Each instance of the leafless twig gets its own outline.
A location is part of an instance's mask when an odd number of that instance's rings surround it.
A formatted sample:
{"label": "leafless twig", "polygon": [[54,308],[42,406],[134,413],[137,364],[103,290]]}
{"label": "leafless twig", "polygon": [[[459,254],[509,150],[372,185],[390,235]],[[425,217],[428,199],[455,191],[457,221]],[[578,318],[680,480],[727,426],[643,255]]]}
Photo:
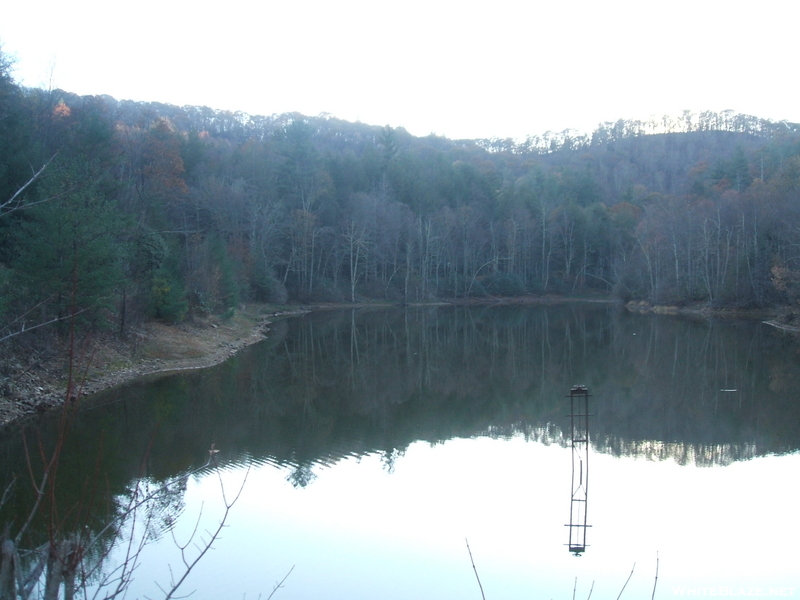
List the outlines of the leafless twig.
{"label": "leafless twig", "polygon": [[[217,540],[223,528],[224,528],[232,506],[237,502],[244,488],[250,469],[248,468],[238,492],[232,500],[228,502],[222,480],[221,473],[217,470],[223,497],[224,509],[223,515],[216,529],[212,531],[207,531],[210,537],[207,541],[201,539],[202,545],[195,545],[199,551],[197,555],[194,559],[188,559],[186,550],[191,543],[196,534],[199,521],[185,545],[179,546],[181,553],[181,558],[184,565],[184,571],[176,582],[173,578],[170,583],[171,587],[165,596],[165,600],[169,600],[175,597],[174,595],[197,564],[207,552],[211,549],[213,542]],[[215,453],[210,452],[210,462],[216,463]]]}
{"label": "leafless twig", "polygon": [[283,578],[283,579],[274,586],[272,591],[269,595],[266,600],[270,600],[277,590],[281,589],[284,583],[289,576],[292,572],[294,568],[294,564],[288,572]]}
{"label": "leafless twig", "polygon": [[651,600],[655,599],[654,598],[657,584],[658,577],[659,561],[658,551],[657,550],[656,565],[656,569],[654,583],[653,591],[651,596]]}
{"label": "leafless twig", "polygon": [[[27,327],[23,324],[20,329],[6,335],[0,338],[0,342],[5,341],[5,340],[39,328],[54,323],[71,319],[72,317],[87,311],[90,308],[84,308],[77,311],[73,314],[69,314],[64,316],[54,318],[45,322],[39,323],[35,325]],[[10,324],[4,327],[9,327],[13,322]],[[14,320],[16,321],[20,319],[19,318]],[[40,305],[44,303],[43,301]]]}
{"label": "leafless twig", "polygon": [[58,153],[56,153],[37,171],[33,175],[26,183],[22,186],[6,201],[0,204],[0,216],[6,215],[17,210],[38,204],[48,199],[22,204],[21,196],[24,192],[45,170],[54,159]]}
{"label": "leafless twig", "polygon": [[469,545],[468,541],[465,537],[465,540],[468,551],[473,569],[475,573],[479,586],[483,600],[485,600],[485,595],[483,589],[473,558]]}
{"label": "leafless twig", "polygon": [[4,490],[3,495],[1,500],[0,498],[0,508],[5,505],[9,498],[16,482],[16,477],[14,477]]}
{"label": "leafless twig", "polygon": [[635,568],[635,564],[634,562],[631,572],[628,577],[619,594],[617,598],[617,600],[620,598],[624,590],[631,578]]}
{"label": "leafless twig", "polygon": [[[135,533],[137,528],[138,512],[135,508],[137,499],[142,492],[141,487],[141,479],[136,484],[123,516],[129,516],[131,520],[130,531],[125,548],[125,556],[111,572],[105,575],[97,586],[96,591],[93,598],[101,597],[105,599],[115,598],[124,594],[133,579],[133,575],[139,565],[139,558],[147,542],[147,535],[141,535],[137,543]],[[148,511],[142,530],[146,531],[153,516]],[[103,588],[113,586],[113,591],[103,594]],[[93,569],[86,574],[84,579],[88,580],[92,574]],[[163,491],[166,486],[162,486],[158,490]],[[99,560],[96,568],[100,567],[101,562]],[[99,541],[99,535],[94,539]]]}

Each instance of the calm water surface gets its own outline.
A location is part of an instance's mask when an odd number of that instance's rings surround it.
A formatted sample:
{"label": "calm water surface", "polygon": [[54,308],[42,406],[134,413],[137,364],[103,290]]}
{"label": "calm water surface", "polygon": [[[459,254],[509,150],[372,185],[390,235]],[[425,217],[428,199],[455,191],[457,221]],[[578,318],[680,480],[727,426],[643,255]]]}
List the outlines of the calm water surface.
{"label": "calm water surface", "polygon": [[[216,368],[143,382],[96,397],[78,416],[59,472],[60,514],[90,504],[81,523],[98,531],[123,507],[137,480],[154,486],[203,465],[213,442],[222,470],[195,475],[159,502],[150,531],[158,541],[146,547],[128,597],[157,597],[182,561],[176,543],[186,542],[199,519],[201,532],[216,527],[223,509],[222,489],[229,500],[244,485],[223,533],[184,585],[197,598],[265,598],[293,566],[294,570],[273,598],[481,598],[466,543],[467,539],[487,598],[568,598],[595,598],[616,598],[633,570],[622,598],[650,598],[657,574],[656,598],[696,595],[800,595],[797,542],[800,527],[793,515],[800,470],[800,345],[757,321],[713,321],[625,314],[603,304],[535,307],[434,308],[316,314],[275,323],[269,339]],[[566,395],[574,384],[586,385],[591,393],[587,550],[580,558],[566,548],[572,479]],[[18,431],[2,438],[3,482],[25,468],[23,445]],[[130,523],[106,538],[106,571],[119,559]],[[25,513],[28,497],[21,485],[2,515],[5,521]],[[27,427],[27,440],[40,437],[47,446],[52,423],[44,419]],[[39,524],[28,543],[34,546],[45,527]]]}

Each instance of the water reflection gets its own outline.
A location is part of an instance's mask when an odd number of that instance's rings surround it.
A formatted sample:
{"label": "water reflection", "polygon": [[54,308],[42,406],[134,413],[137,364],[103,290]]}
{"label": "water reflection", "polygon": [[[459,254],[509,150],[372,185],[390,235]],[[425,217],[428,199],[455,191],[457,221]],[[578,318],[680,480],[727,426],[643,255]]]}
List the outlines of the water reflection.
{"label": "water reflection", "polygon": [[[670,460],[682,465],[727,465],[757,456],[790,452],[800,447],[800,406],[789,392],[799,387],[798,345],[757,322],[699,320],[626,314],[606,305],[584,305],[535,307],[429,308],[385,311],[365,310],[309,315],[275,323],[268,340],[214,369],[144,381],[99,396],[78,415],[71,435],[78,443],[67,446],[61,459],[58,500],[64,507],[79,505],[89,485],[101,496],[92,502],[104,508],[85,521],[92,530],[102,530],[135,481],[145,478],[156,484],[203,466],[210,444],[215,443],[221,464],[276,465],[294,489],[314,488],[325,470],[350,458],[359,459],[376,454],[388,474],[414,443],[440,444],[454,438],[514,438],[568,447],[570,433],[564,430],[563,394],[576,381],[584,382],[604,404],[592,425],[592,450],[612,456]],[[25,473],[26,454],[19,431],[6,431],[0,442],[0,484]],[[23,485],[0,514],[5,523],[24,513],[32,498]],[[28,438],[52,447],[52,423],[46,418],[26,426]],[[47,534],[43,523],[32,535],[32,545]],[[101,474],[102,485],[92,485],[89,475]]]}
{"label": "water reflection", "polygon": [[589,428],[589,399],[590,395],[586,386],[575,386],[570,390],[569,435],[569,441],[571,452],[571,490],[569,531],[568,547],[570,552],[579,557],[586,549],[587,545],[586,540],[588,524],[588,494],[590,433]]}
{"label": "water reflection", "polygon": [[[120,493],[133,477],[146,476],[161,480],[201,466],[211,442],[221,449],[220,461],[291,465],[296,486],[308,485],[317,469],[346,457],[379,452],[388,464],[415,440],[437,443],[454,437],[523,435],[532,440],[564,444],[562,396],[575,380],[585,382],[603,401],[603,412],[593,423],[594,448],[611,454],[675,460],[679,463],[724,464],[758,455],[788,452],[800,447],[800,407],[787,392],[799,384],[798,347],[756,322],[719,322],[624,314],[608,306],[574,305],[537,308],[471,308],[344,312],[312,315],[276,323],[268,340],[216,368],[142,382],[101,395],[75,422],[74,435],[81,447],[64,453],[62,471],[92,473],[98,456],[113,493]],[[5,435],[1,443],[6,478],[26,463],[19,435]],[[27,428],[43,427],[46,441],[47,419]]]}
{"label": "water reflection", "polygon": [[[629,316],[608,308],[554,307],[538,310],[473,309],[361,312],[315,315],[280,323],[267,341],[217,369],[138,385],[105,396],[113,404],[86,414],[79,426],[98,429],[130,444],[132,434],[144,443],[158,423],[157,446],[167,445],[149,464],[155,476],[193,467],[211,441],[230,454],[297,465],[326,462],[374,451],[390,454],[419,439],[434,442],[486,432],[525,433],[548,442],[560,442],[563,411],[559,400],[574,380],[583,381],[605,400],[603,414],[595,423],[597,447],[614,455],[648,452],[657,457],[726,463],[757,454],[796,450],[800,409],[785,390],[797,388],[797,348],[767,334],[759,323],[723,323]],[[719,392],[736,387],[737,394]]]}

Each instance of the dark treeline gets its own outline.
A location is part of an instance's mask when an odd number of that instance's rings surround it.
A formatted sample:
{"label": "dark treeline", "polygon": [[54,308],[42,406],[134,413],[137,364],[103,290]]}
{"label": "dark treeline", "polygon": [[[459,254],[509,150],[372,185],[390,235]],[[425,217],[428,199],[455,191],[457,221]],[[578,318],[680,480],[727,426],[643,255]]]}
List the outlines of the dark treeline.
{"label": "dark treeline", "polygon": [[589,136],[567,131],[524,140],[450,140],[434,136],[417,138],[400,129],[345,122],[326,115],[307,117],[297,114],[262,117],[198,107],[180,107],[21,88],[12,80],[10,63],[0,56],[0,307],[7,334],[78,311],[86,325],[112,324],[119,332],[145,317],[174,322],[194,315],[229,312],[245,300],[276,302],[387,299],[395,301],[548,293],[598,293],[662,303],[704,302],[717,307],[748,307],[792,303],[800,290],[797,244],[800,239],[800,126],[725,112],[686,113],[677,120],[606,122]]}

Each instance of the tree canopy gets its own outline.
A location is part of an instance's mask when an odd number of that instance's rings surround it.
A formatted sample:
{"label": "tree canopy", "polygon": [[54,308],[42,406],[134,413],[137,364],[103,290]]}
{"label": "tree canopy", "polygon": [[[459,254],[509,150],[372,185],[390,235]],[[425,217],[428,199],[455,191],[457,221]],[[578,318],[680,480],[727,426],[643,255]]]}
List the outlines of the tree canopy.
{"label": "tree canopy", "polygon": [[8,61],[0,56],[0,207],[0,256],[1,322],[10,323],[36,306],[39,321],[60,317],[76,299],[91,326],[112,325],[120,331],[143,317],[172,322],[202,314],[227,312],[246,299],[270,302],[386,299],[403,302],[438,298],[578,293],[603,294],[658,303],[702,302],[717,307],[747,307],[794,303],[800,296],[800,266],[795,248],[800,240],[800,125],[725,112],[684,113],[679,119],[603,123],[589,135],[568,130],[515,140],[451,140],[437,136],[415,137],[403,130],[294,113],[264,116],[196,107],[79,96],[59,90],[25,89],[14,84]]}

